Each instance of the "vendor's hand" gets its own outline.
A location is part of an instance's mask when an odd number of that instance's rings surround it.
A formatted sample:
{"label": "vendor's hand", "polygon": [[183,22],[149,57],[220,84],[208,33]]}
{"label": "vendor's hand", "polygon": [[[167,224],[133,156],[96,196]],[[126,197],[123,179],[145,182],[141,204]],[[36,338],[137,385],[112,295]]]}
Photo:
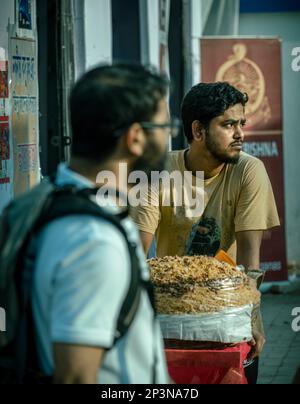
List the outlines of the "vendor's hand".
{"label": "vendor's hand", "polygon": [[251,361],[257,358],[261,355],[262,352],[266,341],[264,335],[259,332],[260,331],[253,331],[253,338],[249,343],[250,346],[252,346],[252,348],[248,356],[248,360]]}

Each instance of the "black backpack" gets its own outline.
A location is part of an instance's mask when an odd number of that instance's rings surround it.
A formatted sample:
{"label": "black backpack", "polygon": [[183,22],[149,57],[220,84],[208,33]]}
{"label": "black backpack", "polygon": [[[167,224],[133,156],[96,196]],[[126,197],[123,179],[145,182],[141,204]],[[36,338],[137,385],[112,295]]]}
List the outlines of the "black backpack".
{"label": "black backpack", "polygon": [[131,259],[131,280],[128,292],[119,314],[115,338],[115,342],[126,334],[135,317],[139,304],[142,287],[147,290],[151,304],[154,310],[154,303],[153,292],[151,283],[142,281],[140,274],[140,266],[136,251],[136,245],[130,242],[121,222],[128,214],[114,215],[108,213],[91,200],[91,194],[95,194],[96,190],[91,189],[79,190],[72,186],[57,187],[50,179],[45,179],[42,183],[29,192],[12,202],[4,211],[0,219],[0,308],[5,311],[6,332],[0,331],[0,383],[38,383],[44,379],[38,369],[37,354],[34,342],[34,328],[31,310],[31,296],[33,273],[35,262],[35,252],[30,252],[28,248],[33,237],[47,224],[57,219],[70,215],[91,215],[106,220],[115,226],[123,235],[127,243]]}

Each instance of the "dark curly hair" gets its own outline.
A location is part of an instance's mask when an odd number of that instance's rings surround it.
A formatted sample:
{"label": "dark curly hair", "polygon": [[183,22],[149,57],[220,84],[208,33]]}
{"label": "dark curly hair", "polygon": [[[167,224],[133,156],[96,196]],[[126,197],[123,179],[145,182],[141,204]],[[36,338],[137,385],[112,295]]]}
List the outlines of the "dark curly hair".
{"label": "dark curly hair", "polygon": [[193,87],[185,97],[182,104],[182,117],[185,134],[189,143],[191,143],[193,139],[192,127],[192,123],[197,120],[203,124],[207,129],[211,121],[215,118],[224,114],[227,109],[237,104],[246,105],[249,99],[247,94],[241,92],[227,82],[218,82],[216,83],[201,83]]}

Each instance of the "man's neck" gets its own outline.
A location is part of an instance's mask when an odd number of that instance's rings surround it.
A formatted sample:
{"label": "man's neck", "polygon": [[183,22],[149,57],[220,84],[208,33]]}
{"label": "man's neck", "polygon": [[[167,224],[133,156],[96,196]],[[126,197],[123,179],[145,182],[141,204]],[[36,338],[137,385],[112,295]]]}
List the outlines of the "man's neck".
{"label": "man's neck", "polygon": [[[127,194],[128,188],[127,180],[129,172],[128,161],[112,160],[108,163],[100,164],[102,165],[92,164],[83,159],[76,158],[72,158],[70,165],[70,169],[94,183],[96,187],[101,188],[99,187],[104,186],[114,188],[121,193]],[[107,183],[107,181],[102,180],[100,174],[105,171],[105,172],[109,172],[113,179],[114,179],[113,183]],[[122,162],[125,169],[127,166],[127,177],[125,172],[120,172],[120,165]],[[106,174],[103,178],[107,179]]]}
{"label": "man's neck", "polygon": [[204,152],[202,153],[197,150],[190,148],[185,154],[185,166],[187,170],[192,172],[195,175],[197,171],[200,172],[204,172],[204,178],[209,179],[214,177],[218,175],[223,169],[226,163],[221,163],[209,154],[209,155]]}

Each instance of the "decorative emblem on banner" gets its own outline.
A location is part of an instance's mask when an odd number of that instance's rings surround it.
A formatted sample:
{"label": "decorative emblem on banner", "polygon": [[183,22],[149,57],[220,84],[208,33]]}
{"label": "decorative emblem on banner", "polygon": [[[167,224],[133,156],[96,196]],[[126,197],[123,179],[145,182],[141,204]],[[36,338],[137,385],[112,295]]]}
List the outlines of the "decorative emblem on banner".
{"label": "decorative emblem on banner", "polygon": [[222,65],[219,69],[216,76],[216,81],[227,81],[241,91],[247,93],[249,97],[249,102],[247,106],[247,115],[249,126],[253,126],[261,122],[265,124],[268,123],[272,116],[270,104],[266,92],[265,78],[259,66],[253,61],[247,58],[246,58],[248,50],[246,45],[242,43],[238,43],[233,46],[233,55],[230,55],[227,62]]}

